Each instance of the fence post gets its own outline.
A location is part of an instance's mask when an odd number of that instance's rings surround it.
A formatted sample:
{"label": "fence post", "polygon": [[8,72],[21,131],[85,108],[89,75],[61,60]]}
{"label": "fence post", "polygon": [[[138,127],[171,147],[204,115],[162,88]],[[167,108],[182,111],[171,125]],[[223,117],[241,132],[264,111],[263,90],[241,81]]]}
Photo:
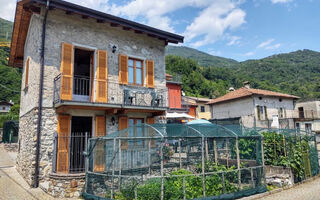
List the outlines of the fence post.
{"label": "fence post", "polygon": [[241,191],[241,176],[240,163],[240,159],[239,148],[238,137],[236,137],[236,151],[237,161],[238,177],[238,182],[239,188]]}
{"label": "fence post", "polygon": [[149,169],[149,174],[151,177],[151,169],[152,165],[151,154],[151,140],[153,139],[148,139],[148,155]]}
{"label": "fence post", "polygon": [[119,146],[118,144],[119,152],[119,158],[118,156],[119,160],[119,164],[118,162],[119,166],[119,173],[118,182],[119,186],[117,187],[119,187],[119,191],[121,191],[121,177],[122,163],[122,156],[121,143],[121,139],[119,139]]}
{"label": "fence post", "polygon": [[218,154],[216,142],[216,141],[215,137],[213,140],[214,154],[215,163],[217,166],[218,162]]}
{"label": "fence post", "polygon": [[179,148],[179,158],[180,170],[182,168],[182,164],[181,151],[182,151],[181,148],[181,138],[179,138],[179,144],[178,142]]}
{"label": "fence post", "polygon": [[265,167],[264,152],[264,139],[262,136],[261,143],[261,149],[262,163],[262,174],[264,182],[265,183],[266,182],[265,177]]}
{"label": "fence post", "polygon": [[114,170],[115,166],[115,162],[116,150],[116,138],[114,138],[113,141],[113,152],[114,156],[112,160],[113,167],[112,168],[112,182],[111,195],[111,199],[113,199],[114,191],[114,183],[115,169]]}
{"label": "fence post", "polygon": [[224,172],[222,172],[222,182],[223,190],[223,194],[227,193],[226,192],[225,185],[225,179]]}
{"label": "fence post", "polygon": [[205,141],[204,137],[202,137],[202,141],[201,145],[202,143],[202,147],[201,150],[202,148],[201,154],[202,152],[202,176],[203,192],[203,197],[206,197],[205,184],[205,159],[204,150],[205,152],[204,145]]}
{"label": "fence post", "polygon": [[161,165],[161,173],[160,171],[161,175],[161,200],[164,200],[164,183],[163,174],[163,170],[164,166],[162,165],[164,165],[163,160],[163,142],[164,142],[162,138],[160,148]]}

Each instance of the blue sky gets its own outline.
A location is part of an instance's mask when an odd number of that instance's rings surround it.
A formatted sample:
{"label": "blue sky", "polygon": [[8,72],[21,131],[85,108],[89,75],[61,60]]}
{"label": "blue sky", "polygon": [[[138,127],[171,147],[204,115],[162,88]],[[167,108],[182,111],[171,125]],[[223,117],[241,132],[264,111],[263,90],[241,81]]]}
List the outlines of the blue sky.
{"label": "blue sky", "polygon": [[[185,43],[181,45],[192,47],[208,53],[214,55],[235,59],[239,61],[250,59],[262,58],[273,54],[290,52],[300,49],[308,49],[320,51],[320,0],[159,0],[155,1],[149,0],[68,0],[68,1],[122,17],[185,36]],[[1,17],[12,21],[15,7],[15,0],[0,0],[0,9]]]}

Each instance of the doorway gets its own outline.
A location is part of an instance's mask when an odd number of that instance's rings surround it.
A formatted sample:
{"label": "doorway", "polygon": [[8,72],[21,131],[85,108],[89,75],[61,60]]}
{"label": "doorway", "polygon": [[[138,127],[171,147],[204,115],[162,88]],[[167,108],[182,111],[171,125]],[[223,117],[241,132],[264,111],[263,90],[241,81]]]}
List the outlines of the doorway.
{"label": "doorway", "polygon": [[85,158],[83,152],[87,150],[86,149],[88,143],[88,139],[91,138],[92,134],[92,117],[81,117],[73,116],[71,122],[71,129],[70,150],[70,170],[69,168],[70,173],[77,173],[84,172],[85,168]]}
{"label": "doorway", "polygon": [[94,52],[92,51],[75,48],[74,57],[74,73],[73,78],[74,82],[73,93],[73,99],[79,101],[89,101],[92,91],[92,84],[93,84],[92,80],[93,72],[92,73],[93,68]]}

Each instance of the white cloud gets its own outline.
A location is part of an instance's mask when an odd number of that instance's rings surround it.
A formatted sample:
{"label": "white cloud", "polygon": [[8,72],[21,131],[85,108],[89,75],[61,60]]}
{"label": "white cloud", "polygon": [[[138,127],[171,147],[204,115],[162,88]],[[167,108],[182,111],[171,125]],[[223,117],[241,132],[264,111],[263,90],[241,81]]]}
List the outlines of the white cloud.
{"label": "white cloud", "polygon": [[163,0],[159,1],[141,0],[133,0],[126,4],[121,6],[114,4],[113,3],[108,11],[109,12],[115,15],[121,16],[125,16],[132,20],[136,20],[140,17],[144,18],[146,23],[151,26],[153,26],[157,28],[167,30],[165,31],[175,32],[172,24],[172,20],[166,15],[175,11],[189,6],[202,8],[207,6],[212,2],[209,0],[186,0],[182,1],[178,0]]}
{"label": "white cloud", "polygon": [[292,1],[293,0],[272,0],[270,1],[274,4],[279,3],[288,3]]}
{"label": "white cloud", "polygon": [[263,48],[271,44],[274,40],[275,39],[270,39],[268,40],[263,42],[258,45],[257,48]]}
{"label": "white cloud", "polygon": [[265,49],[270,50],[278,49],[281,45],[280,43],[276,43],[278,44],[271,45],[266,47]]}
{"label": "white cloud", "polygon": [[15,12],[16,2],[15,0],[0,0],[0,13],[1,13],[0,17],[7,20],[12,21],[14,21],[14,16]]}
{"label": "white cloud", "polygon": [[241,37],[237,36],[230,36],[229,39],[230,41],[226,44],[229,46],[236,45],[240,43],[240,41]]}
{"label": "white cloud", "polygon": [[[245,23],[245,19],[246,13],[237,7],[240,3],[229,0],[216,0],[208,7],[203,10],[198,17],[197,16],[189,26],[188,25],[184,34],[186,37],[186,41],[191,43],[192,46],[197,47],[213,43],[221,37],[228,30],[232,30],[240,26]],[[201,37],[201,39],[194,41],[197,37]]]}
{"label": "white cloud", "polygon": [[254,52],[248,52],[243,55],[247,56],[251,56],[254,55]]}

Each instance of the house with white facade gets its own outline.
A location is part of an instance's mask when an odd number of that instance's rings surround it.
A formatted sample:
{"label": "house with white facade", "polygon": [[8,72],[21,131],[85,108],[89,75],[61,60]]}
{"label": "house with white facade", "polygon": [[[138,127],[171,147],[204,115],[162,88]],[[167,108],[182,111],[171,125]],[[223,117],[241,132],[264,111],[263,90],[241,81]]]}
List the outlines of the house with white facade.
{"label": "house with white facade", "polygon": [[8,101],[0,101],[0,114],[4,114],[9,113],[10,109],[13,105],[13,102],[12,101],[6,102]]}
{"label": "house with white facade", "polygon": [[295,102],[299,97],[287,94],[265,90],[251,88],[248,84],[246,86],[236,90],[231,91],[225,95],[215,99],[207,104],[210,105],[211,113],[211,120],[213,123],[224,124],[239,124],[248,127],[275,128],[294,128],[294,108]]}
{"label": "house with white facade", "polygon": [[[168,106],[165,70],[165,48],[168,43],[181,43],[185,39],[181,36],[74,4],[59,0],[23,0],[17,2],[9,62],[12,67],[23,68],[20,106],[19,135],[20,146],[17,158],[17,170],[32,187],[40,187],[53,196],[62,198],[79,196],[84,187],[85,177],[85,157],[84,153],[88,139],[94,137],[101,137],[137,124],[146,123],[150,124],[165,122],[166,111]],[[106,166],[103,160],[103,150],[95,155],[94,166],[94,171],[104,171]],[[120,147],[122,152],[130,151],[126,142]],[[130,133],[137,137],[142,135],[143,131]]]}
{"label": "house with white facade", "polygon": [[302,130],[307,132],[311,132],[312,131],[318,133],[320,133],[320,100],[307,100],[305,101],[300,101],[296,103],[295,108],[295,125],[296,129]]}

